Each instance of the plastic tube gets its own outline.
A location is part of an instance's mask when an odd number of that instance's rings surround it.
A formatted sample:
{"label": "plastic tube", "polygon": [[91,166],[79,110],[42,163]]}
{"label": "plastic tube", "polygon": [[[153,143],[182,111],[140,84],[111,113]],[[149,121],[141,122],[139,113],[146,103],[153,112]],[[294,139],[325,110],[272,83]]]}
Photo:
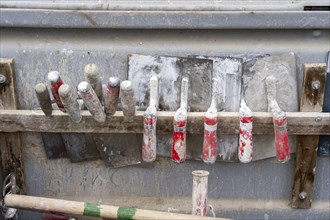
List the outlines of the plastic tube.
{"label": "plastic tube", "polygon": [[202,216],[206,216],[208,208],[207,204],[208,192],[208,178],[209,172],[204,170],[196,170],[192,172],[193,178],[192,200],[192,215]]}
{"label": "plastic tube", "polygon": [[180,108],[176,111],[173,124],[174,124],[173,140],[172,145],[172,160],[178,163],[183,162],[185,161],[186,157],[186,132],[187,116],[188,94],[188,79],[189,78],[185,77],[182,79],[181,88],[181,103]]}
{"label": "plastic tube", "polygon": [[79,104],[77,100],[77,96],[76,94],[71,87],[67,84],[63,84],[59,89],[59,95],[66,111],[69,115],[73,122],[78,123],[81,121],[82,117],[80,110]]}
{"label": "plastic tube", "polygon": [[204,137],[203,144],[202,159],[205,163],[210,164],[214,163],[216,161],[217,155],[217,120],[218,122],[217,115],[217,110],[218,88],[218,80],[215,78],[213,78],[212,95],[212,102],[205,115],[204,126]]}
{"label": "plastic tube", "polygon": [[239,148],[238,157],[241,163],[250,163],[253,157],[253,134],[252,130],[253,126],[253,114],[249,107],[248,107],[243,99],[242,98],[240,109],[239,111],[240,115],[240,123],[239,134],[240,132],[239,139]]}
{"label": "plastic tube", "polygon": [[63,82],[60,76],[59,72],[56,71],[52,71],[48,73],[48,79],[50,82],[51,86],[50,88],[57,105],[59,109],[60,110],[64,112],[65,112],[65,109],[60,99],[58,91],[60,86],[64,83]]}
{"label": "plastic tube", "polygon": [[155,161],[157,153],[157,149],[156,128],[157,117],[158,99],[158,80],[157,76],[152,76],[150,79],[150,104],[145,113],[144,114],[144,120],[142,150],[142,157],[143,161],[147,162],[151,162]]}
{"label": "plastic tube", "polygon": [[131,81],[125,80],[127,81],[123,81],[120,86],[120,95],[122,107],[122,109],[124,117],[124,121],[127,122],[133,122],[135,114],[135,101],[134,92]]}
{"label": "plastic tube", "polygon": [[120,88],[120,82],[119,78],[115,77],[110,77],[108,82],[105,88],[104,99],[104,104],[105,112],[107,116],[111,116],[115,114],[117,108],[119,96]]}
{"label": "plastic tube", "polygon": [[83,100],[85,105],[92,115],[95,120],[99,122],[104,122],[106,118],[106,116],[104,112],[103,111],[102,105],[95,92],[91,86],[88,82],[83,81],[78,85],[78,89],[79,93]]}

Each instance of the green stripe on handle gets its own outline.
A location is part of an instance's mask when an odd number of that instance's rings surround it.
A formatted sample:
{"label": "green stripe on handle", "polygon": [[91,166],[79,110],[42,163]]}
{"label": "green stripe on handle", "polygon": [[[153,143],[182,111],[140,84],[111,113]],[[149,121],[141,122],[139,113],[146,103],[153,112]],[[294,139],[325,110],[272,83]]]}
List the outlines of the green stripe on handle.
{"label": "green stripe on handle", "polygon": [[85,203],[85,205],[83,215],[86,216],[100,217],[100,206],[99,204],[91,203]]}
{"label": "green stripe on handle", "polygon": [[136,212],[136,209],[134,208],[129,208],[119,207],[117,213],[117,219],[120,220],[132,220]]}

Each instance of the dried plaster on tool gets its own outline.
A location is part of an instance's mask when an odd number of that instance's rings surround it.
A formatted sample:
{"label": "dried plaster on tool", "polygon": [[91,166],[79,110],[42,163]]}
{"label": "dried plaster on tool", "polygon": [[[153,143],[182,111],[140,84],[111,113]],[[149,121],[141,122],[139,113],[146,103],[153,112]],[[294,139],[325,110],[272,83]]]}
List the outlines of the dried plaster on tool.
{"label": "dried plaster on tool", "polygon": [[107,116],[111,116],[115,114],[117,108],[119,96],[120,86],[120,82],[119,78],[115,77],[110,77],[107,84],[105,88],[104,95],[104,104],[105,112]]}
{"label": "dried plaster on tool", "polygon": [[209,172],[204,170],[196,170],[192,172],[193,178],[192,200],[192,215],[202,216],[206,216],[208,208],[207,204],[208,192],[208,178]]}
{"label": "dried plaster on tool", "polygon": [[148,92],[149,86],[149,81],[150,77],[154,74],[158,74],[159,84],[159,97],[161,100],[161,106],[166,110],[174,111],[177,107],[178,100],[177,95],[179,94],[178,87],[175,83],[179,80],[180,72],[179,66],[177,64],[180,59],[173,57],[148,56],[142,55],[133,54],[129,56],[129,64],[128,76],[130,81],[132,81],[133,87],[135,90],[135,96],[137,104],[138,109],[142,109],[147,107],[145,102],[146,96]]}
{"label": "dried plaster on tool", "polygon": [[172,160],[179,163],[185,161],[186,157],[186,130],[187,118],[188,96],[188,82],[189,82],[187,77],[182,78],[181,89],[181,104],[180,108],[176,111],[174,118],[174,130],[173,134],[172,151]]}
{"label": "dried plaster on tool", "polygon": [[51,116],[52,112],[52,105],[49,93],[46,85],[42,83],[40,83],[36,85],[35,88],[36,95],[39,102],[40,106],[42,110],[46,116]]}
{"label": "dried plaster on tool", "polygon": [[99,68],[94,64],[87,64],[84,69],[84,72],[86,80],[91,86],[92,87],[101,103],[103,103],[103,102],[102,84],[99,72]]}
{"label": "dried plaster on tool", "polygon": [[127,81],[123,81],[120,86],[120,95],[122,107],[122,109],[124,117],[124,121],[127,122],[133,122],[136,110],[135,107],[135,103],[134,92],[131,81],[125,80]]}
{"label": "dried plaster on tool", "polygon": [[62,102],[66,111],[69,115],[73,122],[78,123],[81,121],[82,117],[79,104],[77,100],[77,95],[73,90],[68,84],[63,84],[59,89],[59,95]]}
{"label": "dried plaster on tool", "polygon": [[214,78],[213,77],[212,96],[212,102],[205,115],[204,126],[204,137],[203,144],[202,159],[205,163],[210,164],[214,163],[216,161],[217,155],[217,112],[218,88],[219,84],[218,79]]}
{"label": "dried plaster on tool", "polygon": [[268,102],[268,107],[271,111],[273,115],[274,130],[275,136],[275,144],[276,156],[278,160],[279,161],[284,163],[290,159],[290,149],[288,139],[287,124],[287,120],[285,112],[282,111],[279,106],[276,100],[276,81],[275,77],[269,75],[266,79],[267,98]]}
{"label": "dried plaster on tool", "polygon": [[91,86],[88,82],[83,81],[78,85],[78,89],[79,93],[83,100],[85,105],[92,115],[95,120],[99,122],[104,122],[106,118],[106,116],[104,112],[103,113],[103,108],[101,103],[92,87]]}
{"label": "dried plaster on tool", "polygon": [[238,157],[241,163],[247,163],[251,162],[253,155],[253,134],[252,130],[253,126],[253,114],[249,107],[248,107],[245,102],[242,98],[240,109],[239,111],[240,115],[239,139],[239,146]]}
{"label": "dried plaster on tool", "polygon": [[58,107],[61,111],[65,112],[64,106],[63,105],[60,99],[58,91],[60,86],[64,83],[63,82],[60,76],[59,72],[55,71],[52,71],[48,73],[48,79],[50,82],[51,86],[51,90],[54,98]]}
{"label": "dried plaster on tool", "polygon": [[145,113],[144,114],[144,128],[143,132],[142,153],[142,157],[143,161],[147,162],[151,162],[155,161],[157,152],[156,126],[157,119],[158,97],[158,77],[155,75],[150,78],[150,104]]}

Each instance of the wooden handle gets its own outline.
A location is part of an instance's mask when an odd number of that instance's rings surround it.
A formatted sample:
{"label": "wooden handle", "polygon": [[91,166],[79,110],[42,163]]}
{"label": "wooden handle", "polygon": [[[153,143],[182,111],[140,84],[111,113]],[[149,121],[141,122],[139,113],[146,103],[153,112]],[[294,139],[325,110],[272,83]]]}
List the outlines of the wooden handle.
{"label": "wooden handle", "polygon": [[127,208],[93,203],[81,202],[47,198],[21,195],[8,194],[5,198],[5,205],[8,207],[23,209],[52,212],[56,212],[73,215],[79,215],[86,216],[107,218],[114,219],[144,219],[183,220],[183,219],[190,220],[198,219],[203,220],[226,220],[223,218],[216,218],[196,216],[183,214],[171,213],[148,210],[132,208]]}

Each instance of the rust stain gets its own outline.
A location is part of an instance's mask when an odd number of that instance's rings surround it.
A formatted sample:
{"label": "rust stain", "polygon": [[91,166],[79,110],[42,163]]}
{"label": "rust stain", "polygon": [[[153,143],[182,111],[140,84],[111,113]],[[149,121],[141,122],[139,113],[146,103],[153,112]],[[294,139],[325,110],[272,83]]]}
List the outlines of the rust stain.
{"label": "rust stain", "polygon": [[[305,86],[306,92],[305,90],[307,100],[309,100],[313,105],[322,104],[323,102],[323,96],[324,86],[325,88],[324,80],[325,66],[315,66],[313,67],[308,69],[308,71],[306,77],[306,88]],[[316,81],[320,81],[320,85],[319,89],[313,89],[312,87],[312,83]]]}

